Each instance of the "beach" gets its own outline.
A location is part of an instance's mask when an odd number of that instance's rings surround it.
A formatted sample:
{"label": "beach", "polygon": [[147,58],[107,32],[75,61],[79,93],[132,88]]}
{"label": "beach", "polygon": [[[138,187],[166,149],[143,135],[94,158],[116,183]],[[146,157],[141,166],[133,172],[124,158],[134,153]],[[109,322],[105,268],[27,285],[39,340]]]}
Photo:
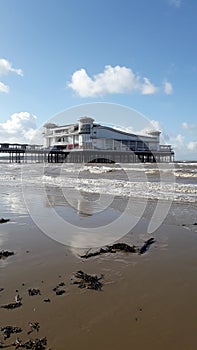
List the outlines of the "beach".
{"label": "beach", "polygon": [[[15,342],[17,337],[23,342],[31,339],[47,337],[46,349],[58,350],[69,349],[118,349],[128,347],[138,349],[196,349],[196,320],[197,304],[196,297],[197,281],[196,277],[197,267],[196,249],[197,243],[196,189],[197,163],[159,168],[155,165],[101,166],[58,165],[45,166],[38,164],[1,164],[1,216],[11,220],[0,225],[0,250],[14,251],[14,255],[0,260],[0,306],[13,303],[17,293],[22,299],[22,305],[14,310],[0,309],[0,328],[9,325],[21,327],[22,333],[12,335],[5,341],[0,331],[0,341],[6,346]],[[140,248],[151,236],[155,240],[144,254],[124,252],[104,253],[87,259],[80,257],[88,252],[95,251],[115,242],[123,242]],[[81,288],[75,283],[77,270],[92,275],[102,276],[102,290]],[[39,322],[40,330],[27,334],[29,330],[29,322]],[[29,296],[28,289],[39,289],[40,294]],[[64,293],[57,295],[53,289],[60,285]]]}

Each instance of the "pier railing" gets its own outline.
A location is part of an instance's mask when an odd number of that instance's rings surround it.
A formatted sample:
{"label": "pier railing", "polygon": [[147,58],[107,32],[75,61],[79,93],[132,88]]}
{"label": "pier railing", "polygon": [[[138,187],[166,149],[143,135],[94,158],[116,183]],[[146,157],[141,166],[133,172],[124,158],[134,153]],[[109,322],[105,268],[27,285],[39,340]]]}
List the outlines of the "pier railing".
{"label": "pier railing", "polygon": [[87,147],[79,147],[79,145],[75,148],[67,148],[57,147],[44,148],[43,145],[35,145],[11,143],[0,143],[0,160],[3,161],[22,163],[29,162],[35,163],[36,162],[58,163],[65,162],[77,162],[79,163],[84,162],[88,162],[92,160],[105,159],[111,160],[115,162],[156,162],[154,161],[162,162],[166,162],[173,161],[174,153],[169,145],[160,145],[159,150],[153,150],[145,148],[133,150],[133,149],[98,149],[94,148],[87,143]]}

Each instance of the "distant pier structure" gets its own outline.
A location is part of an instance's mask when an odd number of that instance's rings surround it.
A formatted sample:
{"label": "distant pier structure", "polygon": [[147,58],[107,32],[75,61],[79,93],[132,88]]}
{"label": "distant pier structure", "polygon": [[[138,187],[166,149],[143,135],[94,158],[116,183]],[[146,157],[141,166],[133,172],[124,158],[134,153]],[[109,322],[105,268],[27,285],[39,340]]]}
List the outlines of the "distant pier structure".
{"label": "distant pier structure", "polygon": [[107,150],[80,149],[66,150],[55,148],[45,148],[40,145],[18,144],[2,143],[0,145],[0,162],[19,163],[142,163],[146,162],[150,163],[159,162],[170,162],[174,161],[174,152],[168,148],[165,147],[159,151],[141,150],[134,151],[130,150],[117,151]]}
{"label": "distant pier structure", "polygon": [[37,162],[43,162],[47,161],[47,152],[44,150],[42,145],[31,145],[27,144],[11,143],[0,143],[0,157],[1,161],[6,161],[12,163],[16,163]]}
{"label": "distant pier structure", "polygon": [[136,134],[96,123],[93,118],[84,116],[78,119],[76,123],[59,126],[50,122],[44,125],[43,140],[44,145],[40,145],[0,143],[0,159],[4,161],[21,163],[32,162],[61,163],[67,162],[72,163],[133,163],[146,162],[151,163],[158,162],[170,162],[174,161],[174,152],[170,145],[160,144],[160,136],[161,132],[156,130],[149,131],[147,134],[143,135]]}

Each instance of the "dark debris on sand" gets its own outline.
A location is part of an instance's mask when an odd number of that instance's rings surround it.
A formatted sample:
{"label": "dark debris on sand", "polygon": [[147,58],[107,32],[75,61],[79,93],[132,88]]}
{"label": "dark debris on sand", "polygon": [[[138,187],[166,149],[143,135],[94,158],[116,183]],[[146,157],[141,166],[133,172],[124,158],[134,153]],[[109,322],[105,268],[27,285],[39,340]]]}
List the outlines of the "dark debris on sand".
{"label": "dark debris on sand", "polygon": [[4,340],[8,339],[9,337],[10,339],[11,334],[18,333],[22,332],[22,329],[20,327],[6,326],[5,327],[1,327],[0,329],[2,333],[3,331]]}
{"label": "dark debris on sand", "polygon": [[61,295],[65,294],[65,290],[59,287],[62,287],[66,284],[64,282],[60,282],[54,289],[53,287],[53,291],[54,291],[56,295]]}
{"label": "dark debris on sand", "polygon": [[52,301],[48,298],[47,298],[43,300],[45,303],[50,303]]}
{"label": "dark debris on sand", "polygon": [[140,249],[139,247],[139,254],[141,255],[145,253],[149,248],[151,244],[155,243],[155,239],[153,238],[151,238],[146,241],[144,243]]}
{"label": "dark debris on sand", "polygon": [[41,295],[40,289],[34,288],[29,288],[28,291],[28,295],[30,296]]}
{"label": "dark debris on sand", "polygon": [[9,303],[1,306],[1,308],[8,309],[9,310],[13,310],[20,307],[21,305],[22,307],[22,303],[20,302],[15,302],[13,303]]}
{"label": "dark debris on sand", "polygon": [[0,218],[0,224],[6,223],[10,221],[10,219],[8,219]]}
{"label": "dark debris on sand", "polygon": [[[23,342],[17,337],[14,343],[7,345],[4,343],[0,341],[0,348],[9,348],[13,346],[15,349],[24,348],[22,349],[39,350],[45,350],[47,345],[47,338],[45,337],[38,339],[39,338],[33,339],[28,339],[27,341]],[[5,340],[9,339],[12,334],[16,333],[20,333],[23,331],[20,327],[16,327],[12,326],[8,325],[10,326],[5,326],[0,328],[0,331],[3,332],[4,340]],[[29,334],[35,331],[39,332],[40,328],[40,326],[38,322],[29,322],[28,324],[32,330],[27,333]]]}
{"label": "dark debris on sand", "polygon": [[74,281],[73,284],[77,284],[79,288],[83,288],[90,289],[98,291],[102,291],[101,290],[103,286],[103,283],[99,281],[105,276],[101,275],[99,278],[97,275],[90,275],[80,270],[75,274],[75,277],[80,280],[78,281]]}
{"label": "dark debris on sand", "polygon": [[13,251],[1,250],[0,253],[0,259],[6,258],[15,254],[14,253]]}
{"label": "dark debris on sand", "polygon": [[89,251],[85,254],[80,257],[83,258],[88,259],[88,258],[97,256],[102,254],[111,253],[115,253],[119,251],[121,251],[127,253],[138,253],[141,255],[143,254],[149,249],[150,245],[154,243],[155,242],[155,238],[151,238],[144,242],[144,243],[141,248],[134,245],[130,245],[125,243],[116,243],[112,245],[107,246],[98,250],[94,252],[91,252]]}
{"label": "dark debris on sand", "polygon": [[46,348],[47,343],[47,339],[45,336],[44,338],[38,339],[37,338],[33,340],[31,339],[23,343],[17,338],[14,344],[13,344],[15,347],[15,349],[24,348],[24,349],[37,350],[45,350]]}
{"label": "dark debris on sand", "polygon": [[28,324],[30,328],[30,332],[29,330],[27,334],[30,334],[34,331],[39,332],[40,328],[40,326],[39,322],[29,322]]}

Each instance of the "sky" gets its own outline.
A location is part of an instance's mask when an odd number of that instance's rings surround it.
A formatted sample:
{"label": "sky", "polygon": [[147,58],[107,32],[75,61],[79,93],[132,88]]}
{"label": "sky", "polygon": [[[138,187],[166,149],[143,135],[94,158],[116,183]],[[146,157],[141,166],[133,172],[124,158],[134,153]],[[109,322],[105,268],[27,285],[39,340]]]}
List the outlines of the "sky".
{"label": "sky", "polygon": [[[31,142],[36,140],[37,130],[59,113],[81,105],[97,103],[122,105],[137,111],[151,121],[156,128],[161,130],[167,143],[172,144],[177,160],[197,160],[197,20],[197,0],[81,0],[0,0],[0,142]],[[134,122],[127,112],[124,116],[116,117],[112,114],[103,114],[98,121],[134,130]],[[75,122],[79,115],[67,112],[61,125]]]}

